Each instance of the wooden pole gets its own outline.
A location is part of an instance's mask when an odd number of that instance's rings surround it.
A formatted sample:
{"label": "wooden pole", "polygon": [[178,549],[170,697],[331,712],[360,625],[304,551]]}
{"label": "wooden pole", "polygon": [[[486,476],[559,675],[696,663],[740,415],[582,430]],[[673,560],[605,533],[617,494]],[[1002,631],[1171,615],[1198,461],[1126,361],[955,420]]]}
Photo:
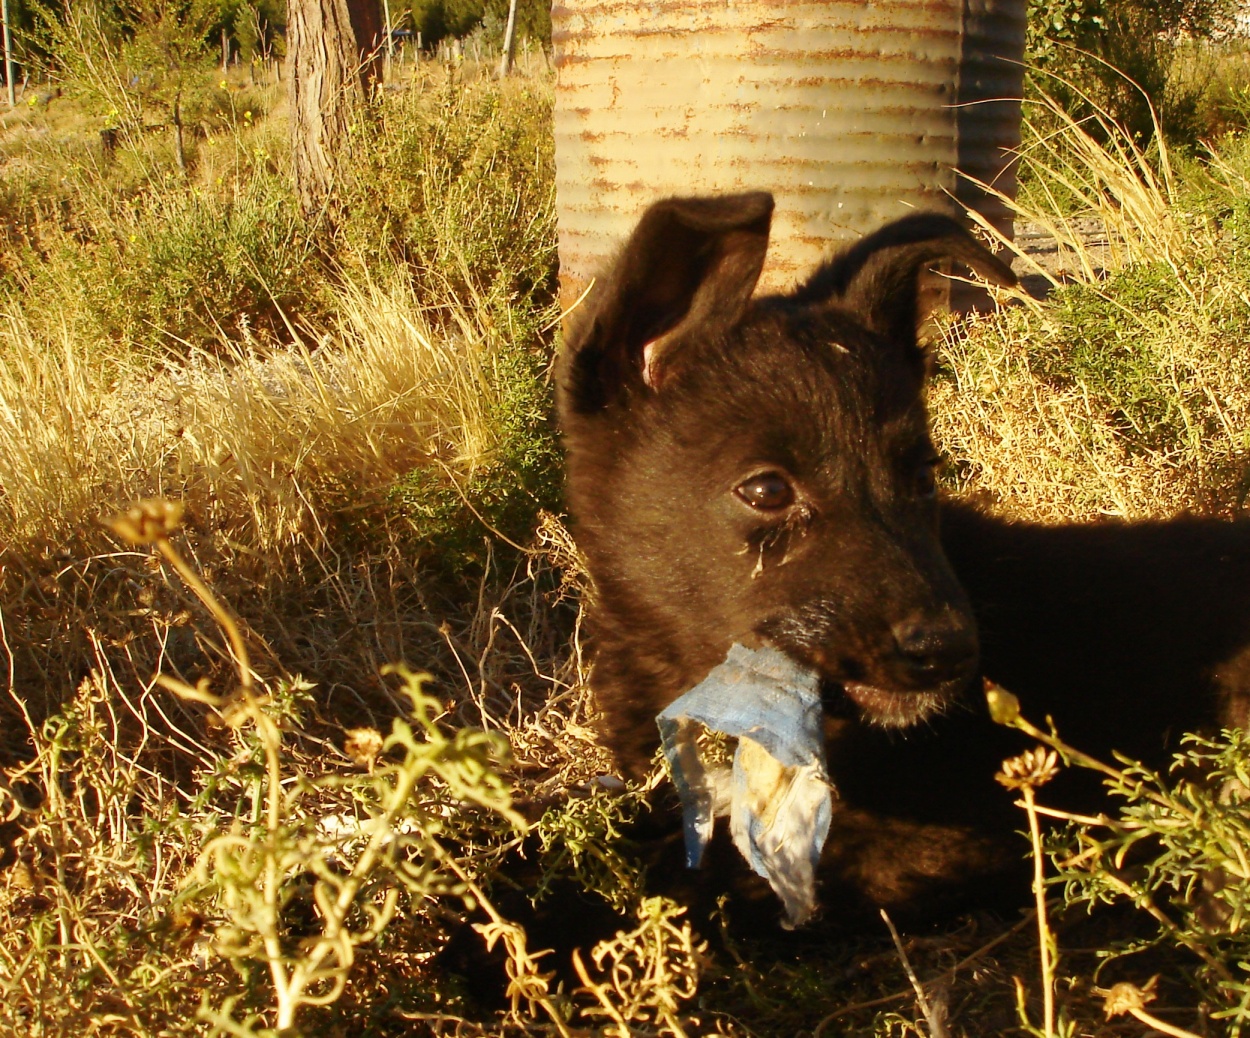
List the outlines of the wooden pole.
{"label": "wooden pole", "polygon": [[0,0],[0,18],[3,24],[3,45],[5,76],[8,104],[11,109],[15,107],[16,101],[15,97],[14,68],[12,58],[11,33],[8,0]]}
{"label": "wooden pole", "polygon": [[393,73],[392,69],[394,57],[393,38],[393,28],[389,0],[384,0],[384,29],[386,37],[386,42],[383,81],[391,81]]}
{"label": "wooden pole", "polygon": [[515,54],[515,31],[518,0],[510,0],[503,44],[503,50],[499,70],[500,78],[507,77],[511,71]]}

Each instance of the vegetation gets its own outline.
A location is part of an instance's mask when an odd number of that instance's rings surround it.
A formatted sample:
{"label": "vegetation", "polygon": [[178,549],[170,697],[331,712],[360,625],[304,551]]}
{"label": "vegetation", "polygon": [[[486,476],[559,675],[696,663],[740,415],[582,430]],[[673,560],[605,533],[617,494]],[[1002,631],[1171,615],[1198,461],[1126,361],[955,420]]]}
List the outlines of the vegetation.
{"label": "vegetation", "polygon": [[1240,243],[1246,232],[1247,151],[1242,139],[1230,139],[1199,161],[1173,168],[1166,147],[1148,152],[1120,133],[1105,112],[1094,123],[1074,121],[1053,100],[1025,124],[1024,177],[1027,186],[1017,207],[1020,224],[1054,238],[1056,252],[1049,270],[1025,254],[1022,269],[1051,294],[1046,305],[1010,309],[974,324],[970,334],[948,340],[932,401],[939,436],[955,462],[952,475],[961,492],[985,494],[1015,512],[1046,518],[1171,514],[1186,508],[1231,513],[1243,507],[1247,483],[1246,390],[1250,369],[1240,343],[1249,314],[1237,288],[1246,276]]}
{"label": "vegetation", "polygon": [[[422,33],[424,44],[435,44],[448,37],[461,37],[477,32],[497,47],[502,39],[509,6],[508,0],[411,0],[408,6],[412,29]],[[549,44],[551,39],[550,5],[540,0],[518,0],[516,31],[519,37],[527,37],[537,42]]]}
{"label": "vegetation", "polygon": [[1214,107],[1220,106],[1217,63],[1210,60],[1209,42],[1226,37],[1234,27],[1238,7],[1235,0],[1029,0],[1028,62],[1047,74],[1042,88],[1059,96],[1066,110],[1083,115],[1096,108],[1108,113],[1141,144],[1154,134],[1156,116],[1172,142],[1190,142],[1209,132]]}
{"label": "vegetation", "polygon": [[[277,46],[280,9],[224,3],[182,57],[149,76],[156,36],[189,23],[138,19],[176,6],[109,4],[121,23],[46,21],[40,54],[63,54],[67,31],[84,61],[57,64],[60,95],[40,84],[0,126],[0,707],[0,833],[0,1034],[524,1033],[847,1034],[1141,1033],[1143,1015],[1184,1032],[1232,1033],[1250,1023],[1244,934],[1247,834],[1234,793],[1250,765],[1240,734],[1189,745],[1217,785],[1089,761],[1048,732],[1032,732],[1051,749],[1003,772],[1034,812],[1045,807],[1045,775],[1062,761],[1101,769],[1125,807],[1118,817],[1078,821],[1035,852],[1049,879],[1037,914],[1012,927],[980,921],[924,938],[811,941],[801,956],[766,943],[705,948],[675,904],[649,898],[621,833],[644,793],[605,791],[579,639],[577,554],[559,520],[559,453],[550,425],[549,362],[557,323],[549,78],[541,57],[501,84],[471,62],[396,61],[333,227],[300,215],[288,180],[283,85],[247,56]],[[1175,38],[1168,75],[1192,86],[1196,104],[1162,134],[1129,125],[1092,65],[1039,80],[1026,137],[1020,223],[1057,240],[1051,261],[1026,256],[1047,303],[1020,303],[952,329],[940,346],[932,402],[951,486],[1031,517],[1240,512],[1250,479],[1250,364],[1242,341],[1250,318],[1250,154],[1243,45]],[[628,922],[560,977],[509,915],[516,879],[558,910],[561,883],[599,891]],[[500,1005],[453,977],[447,950],[471,932],[495,949]],[[1221,919],[1205,920],[1184,896],[1213,875]],[[245,53],[223,78],[210,44],[224,26]],[[1141,870],[1119,869],[1122,850],[1155,845]],[[170,125],[175,97],[184,131],[182,165]]]}

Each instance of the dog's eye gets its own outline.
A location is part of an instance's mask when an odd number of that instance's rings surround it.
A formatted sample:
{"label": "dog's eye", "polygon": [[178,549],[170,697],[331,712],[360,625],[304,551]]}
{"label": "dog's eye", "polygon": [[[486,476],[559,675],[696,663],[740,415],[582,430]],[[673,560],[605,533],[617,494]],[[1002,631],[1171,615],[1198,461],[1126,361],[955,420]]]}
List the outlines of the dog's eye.
{"label": "dog's eye", "polygon": [[763,511],[774,511],[788,507],[794,500],[794,490],[788,480],[780,474],[771,472],[751,477],[738,486],[735,491],[738,497],[751,507]]}
{"label": "dog's eye", "polygon": [[932,498],[936,496],[937,487],[936,476],[936,470],[940,460],[935,458],[926,460],[917,469],[915,473],[915,490],[918,496],[925,498]]}

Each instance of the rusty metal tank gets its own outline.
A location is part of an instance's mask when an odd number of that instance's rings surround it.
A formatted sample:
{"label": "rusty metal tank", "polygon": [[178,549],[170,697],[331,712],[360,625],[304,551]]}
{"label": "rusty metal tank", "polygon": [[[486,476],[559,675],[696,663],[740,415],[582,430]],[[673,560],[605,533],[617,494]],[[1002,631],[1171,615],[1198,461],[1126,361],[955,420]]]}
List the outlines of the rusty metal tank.
{"label": "rusty metal tank", "polygon": [[953,194],[1009,232],[1011,221],[1003,206],[955,175],[958,168],[1011,194],[1015,185],[1010,151],[1018,145],[1026,0],[728,0],[628,2],[617,0],[556,0],[552,10],[554,55],[557,72],[555,124],[561,296],[569,303],[605,265],[648,202],[667,195],[768,189],[778,198],[764,286],[777,289],[791,284],[840,241],[851,240],[910,210],[954,207]]}

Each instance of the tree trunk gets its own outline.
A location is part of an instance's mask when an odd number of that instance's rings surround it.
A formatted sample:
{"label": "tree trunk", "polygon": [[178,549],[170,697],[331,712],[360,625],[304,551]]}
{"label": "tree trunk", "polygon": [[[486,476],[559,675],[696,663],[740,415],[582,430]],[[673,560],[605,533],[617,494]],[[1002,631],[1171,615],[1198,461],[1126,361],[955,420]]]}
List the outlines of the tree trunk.
{"label": "tree trunk", "polygon": [[510,75],[514,61],[515,53],[516,23],[518,0],[510,0],[502,49],[502,53],[499,70],[500,79]]}
{"label": "tree trunk", "polygon": [[309,215],[323,209],[351,169],[351,127],[361,116],[380,73],[381,23],[378,0],[289,0],[287,29],[294,177],[301,208]]}

